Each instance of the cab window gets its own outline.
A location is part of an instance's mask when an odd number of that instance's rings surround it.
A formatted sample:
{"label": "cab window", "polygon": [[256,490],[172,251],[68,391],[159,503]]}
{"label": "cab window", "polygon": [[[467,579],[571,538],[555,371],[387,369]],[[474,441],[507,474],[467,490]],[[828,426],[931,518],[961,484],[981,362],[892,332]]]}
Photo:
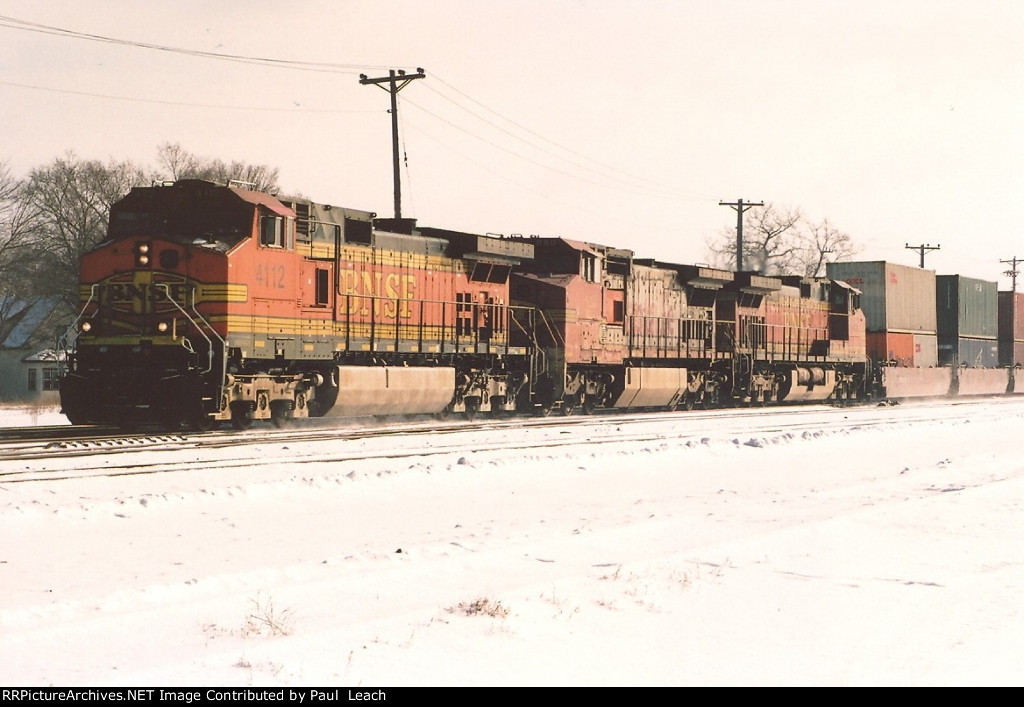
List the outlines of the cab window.
{"label": "cab window", "polygon": [[287,249],[291,250],[294,242],[295,220],[291,218],[287,218],[274,214],[263,214],[260,218],[260,244],[266,247]]}
{"label": "cab window", "polygon": [[284,248],[283,218],[279,216],[264,215],[261,219],[260,238],[261,245],[268,247]]}

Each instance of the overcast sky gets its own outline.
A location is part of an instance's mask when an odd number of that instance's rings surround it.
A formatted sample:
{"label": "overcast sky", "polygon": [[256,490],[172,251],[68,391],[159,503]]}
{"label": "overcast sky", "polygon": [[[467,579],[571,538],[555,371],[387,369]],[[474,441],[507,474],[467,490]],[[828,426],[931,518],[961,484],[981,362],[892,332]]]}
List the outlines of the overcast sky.
{"label": "overcast sky", "polygon": [[[0,0],[0,157],[17,177],[72,150],[81,158],[129,160],[155,167],[157,146],[171,141],[200,156],[265,164],[279,168],[283,191],[391,216],[393,207],[388,93],[359,83],[359,73],[383,77],[390,68],[427,71],[399,94],[404,150],[403,213],[427,225],[481,232],[563,236],[634,249],[639,256],[681,262],[707,261],[706,238],[735,225],[735,213],[718,201],[758,200],[801,209],[814,222],[825,218],[864,246],[861,258],[917,265],[919,256],[904,245],[942,245],[925,260],[936,271],[1009,282],[999,261],[1024,255],[1024,233],[1017,207],[1024,178],[1024,3],[1008,1],[648,0],[343,1],[183,0],[156,2]],[[202,52],[276,61],[272,63],[215,58]]]}

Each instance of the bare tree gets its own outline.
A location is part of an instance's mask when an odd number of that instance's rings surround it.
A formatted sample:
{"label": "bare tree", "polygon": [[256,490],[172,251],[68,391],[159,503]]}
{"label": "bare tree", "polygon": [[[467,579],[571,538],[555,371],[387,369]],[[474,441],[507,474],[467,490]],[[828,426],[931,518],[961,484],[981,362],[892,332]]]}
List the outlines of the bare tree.
{"label": "bare tree", "polygon": [[228,163],[216,158],[212,159],[199,158],[175,143],[164,143],[158,149],[159,163],[169,172],[172,179],[202,179],[221,184],[226,184],[231,181],[238,181],[251,185],[256,190],[272,192],[277,190],[279,170],[265,165],[258,165],[235,161]]}
{"label": "bare tree", "polygon": [[199,168],[195,156],[184,150],[178,143],[163,143],[158,148],[158,160],[161,166],[167,170],[170,179],[175,180],[188,178],[198,172]]}
{"label": "bare tree", "polygon": [[22,262],[21,254],[30,246],[30,235],[33,224],[32,211],[21,197],[22,184],[12,176],[6,163],[0,163],[0,272],[5,283],[5,289],[9,288],[12,278],[15,274],[12,270]]}
{"label": "bare tree", "polygon": [[5,161],[0,166],[0,283],[0,321],[6,320],[22,293],[30,286],[30,251],[32,243],[31,239],[34,223],[32,210],[22,197],[22,183],[12,176]]}
{"label": "bare tree", "polygon": [[[5,279],[0,294],[9,291],[22,296],[57,295],[70,307],[77,307],[79,299],[78,257],[103,241],[107,235],[110,206],[134,187],[148,185],[155,181],[155,174],[129,161],[111,161],[105,164],[95,160],[84,160],[71,153],[35,169],[22,181],[14,180],[4,164],[0,164],[0,275]],[[166,143],[158,149],[160,171],[167,171],[173,179],[202,178],[221,183],[234,179],[253,183],[257,189],[276,188],[278,170],[261,165],[199,159],[176,144]]]}
{"label": "bare tree", "polygon": [[52,294],[60,295],[70,306],[78,302],[78,258],[105,239],[110,206],[134,186],[148,183],[151,178],[132,162],[112,162],[106,165],[94,160],[87,161],[70,154],[31,172],[23,187],[23,196],[26,206],[33,212],[32,245],[34,258],[32,276]]}
{"label": "bare tree", "polygon": [[[797,274],[808,276],[822,275],[826,262],[849,257],[860,251],[850,236],[832,226],[826,219],[817,224],[809,223],[798,208],[782,207],[770,204],[751,209],[746,216],[743,233],[743,259],[748,268],[764,275]],[[713,264],[734,270],[736,263],[735,229],[724,229],[706,243]]]}
{"label": "bare tree", "polygon": [[861,251],[861,246],[855,243],[850,235],[835,228],[826,218],[819,223],[806,225],[801,233],[804,246],[800,251],[798,272],[806,276],[824,276],[826,263],[850,259]]}

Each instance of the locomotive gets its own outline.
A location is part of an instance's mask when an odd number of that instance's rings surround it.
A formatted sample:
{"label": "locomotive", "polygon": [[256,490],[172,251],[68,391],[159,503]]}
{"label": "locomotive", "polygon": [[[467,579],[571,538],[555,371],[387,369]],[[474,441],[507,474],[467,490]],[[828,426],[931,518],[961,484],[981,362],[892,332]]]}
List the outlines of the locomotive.
{"label": "locomotive", "polygon": [[776,277],[636,258],[633,251],[560,238],[482,235],[418,226],[414,220],[379,218],[371,212],[256,191],[248,185],[181,180],[133,189],[111,208],[108,239],[80,258],[81,304],[60,389],[62,409],[73,424],[160,425],[170,429],[208,429],[226,421],[241,430],[262,419],[280,426],[302,417],[426,414],[590,413],[599,408],[674,408],[742,403],[862,400],[886,394],[880,363],[868,354],[869,334],[858,288],[839,278]]}
{"label": "locomotive", "polygon": [[512,267],[533,254],[528,244],[449,231],[412,235],[407,223],[376,219],[373,213],[196,180],[183,181],[134,189],[111,208],[108,239],[80,259],[82,308],[74,350],[61,386],[61,407],[71,422],[131,425],[147,423],[204,429],[226,420],[241,429],[262,418],[280,425],[294,418],[339,415],[497,411],[516,409],[533,360],[524,347],[512,345],[510,330],[529,326],[531,314],[508,305],[508,279]]}

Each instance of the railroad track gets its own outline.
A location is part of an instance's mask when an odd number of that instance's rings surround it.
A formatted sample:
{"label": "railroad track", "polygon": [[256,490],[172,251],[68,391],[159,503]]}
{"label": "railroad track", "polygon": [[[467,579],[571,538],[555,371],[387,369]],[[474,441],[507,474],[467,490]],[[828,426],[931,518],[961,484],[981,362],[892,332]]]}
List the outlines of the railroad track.
{"label": "railroad track", "polygon": [[[729,443],[757,446],[808,432],[825,434],[843,429],[863,430],[883,426],[963,419],[968,413],[974,421],[1009,415],[1024,416],[1024,399],[1007,397],[996,402],[964,400],[940,404],[885,407],[824,408],[820,406],[792,408],[695,411],[655,415],[614,413],[578,418],[515,418],[482,422],[429,422],[341,427],[318,424],[282,430],[250,430],[243,433],[88,435],[56,440],[5,441],[0,434],[0,484],[52,481],[104,476],[138,475],[216,469],[250,469],[285,464],[297,466],[446,456],[456,459],[515,449],[519,454],[551,450],[553,454],[582,445],[598,451],[644,442],[681,445]],[[530,441],[510,444],[491,433],[502,428],[531,428]],[[979,402],[986,404],[986,412],[980,413]]]}

